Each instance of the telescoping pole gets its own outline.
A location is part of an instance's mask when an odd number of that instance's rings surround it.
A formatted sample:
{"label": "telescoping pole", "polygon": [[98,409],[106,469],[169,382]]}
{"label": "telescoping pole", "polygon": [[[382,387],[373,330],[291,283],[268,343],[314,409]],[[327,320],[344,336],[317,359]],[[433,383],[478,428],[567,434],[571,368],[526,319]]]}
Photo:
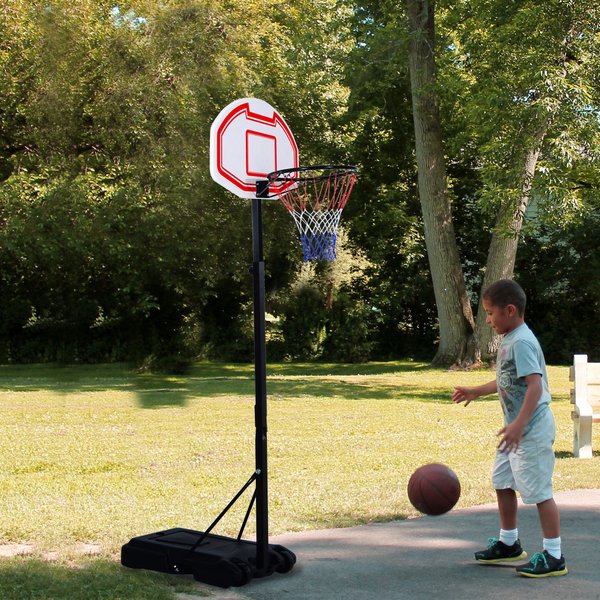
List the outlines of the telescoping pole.
{"label": "telescoping pole", "polygon": [[256,435],[255,442],[256,464],[256,532],[257,542],[256,567],[258,573],[267,573],[269,566],[268,527],[268,489],[267,466],[267,404],[266,381],[266,348],[265,325],[265,275],[263,255],[262,218],[262,207],[260,198],[255,196],[252,200],[253,267],[253,301],[254,323],[255,367],[255,419]]}

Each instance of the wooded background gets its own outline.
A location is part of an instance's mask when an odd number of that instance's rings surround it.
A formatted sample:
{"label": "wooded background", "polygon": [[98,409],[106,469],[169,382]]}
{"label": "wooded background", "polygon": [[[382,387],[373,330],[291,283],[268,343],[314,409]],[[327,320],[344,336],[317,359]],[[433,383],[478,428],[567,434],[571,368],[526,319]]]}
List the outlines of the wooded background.
{"label": "wooded background", "polygon": [[549,362],[567,363],[577,351],[599,358],[600,258],[600,10],[595,0],[483,0],[428,1],[266,0],[177,0],[120,2],[99,0],[4,0],[0,9],[0,363],[133,361],[147,367],[178,369],[194,358],[252,360],[251,206],[217,186],[209,177],[209,127],[220,110],[237,97],[260,97],[276,107],[290,125],[300,148],[300,164],[347,163],[359,165],[359,179],[343,215],[337,260],[329,265],[304,265],[297,232],[286,210],[274,201],[264,205],[269,360],[359,361],[414,356],[442,365],[468,365],[494,357],[495,342],[477,305],[482,287],[499,277],[516,277],[528,294],[527,320],[540,339]]}

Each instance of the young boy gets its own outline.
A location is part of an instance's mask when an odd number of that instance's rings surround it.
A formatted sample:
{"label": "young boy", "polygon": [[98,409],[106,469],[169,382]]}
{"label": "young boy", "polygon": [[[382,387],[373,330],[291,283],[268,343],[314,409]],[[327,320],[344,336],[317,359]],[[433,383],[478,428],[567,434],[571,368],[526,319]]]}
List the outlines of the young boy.
{"label": "young boy", "polygon": [[498,392],[504,415],[504,426],[498,433],[500,440],[496,453],[492,482],[496,491],[500,520],[500,539],[491,538],[488,549],[474,553],[476,560],[483,563],[514,562],[526,557],[518,538],[517,517],[517,490],[525,504],[536,504],[543,533],[543,551],[533,555],[530,562],[516,567],[518,575],[529,577],[563,576],[568,573],[561,548],[559,511],[553,498],[552,479],[555,458],[553,448],[555,433],[554,418],[549,408],[550,396],[544,356],[538,341],[524,321],[526,296],[522,288],[513,280],[499,280],[485,290],[482,300],[487,316],[486,321],[496,333],[504,336],[498,351],[495,380],[475,387],[456,387],[451,398],[456,403],[464,402],[465,406],[478,397]]}

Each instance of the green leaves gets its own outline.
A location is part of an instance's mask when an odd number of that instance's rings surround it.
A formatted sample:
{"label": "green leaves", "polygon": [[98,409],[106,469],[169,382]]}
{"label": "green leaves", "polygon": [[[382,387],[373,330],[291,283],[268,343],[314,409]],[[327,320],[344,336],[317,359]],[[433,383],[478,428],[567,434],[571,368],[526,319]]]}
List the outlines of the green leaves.
{"label": "green leaves", "polygon": [[[6,0],[0,8],[0,343],[4,356],[53,356],[52,347],[68,339],[81,349],[106,332],[91,354],[77,349],[77,356],[122,356],[176,346],[185,336],[197,353],[208,340],[228,339],[246,351],[250,279],[250,219],[248,206],[214,185],[208,170],[209,127],[221,108],[237,97],[256,96],[271,102],[285,116],[300,146],[302,164],[338,162],[358,163],[361,175],[343,217],[350,250],[363,250],[372,263],[346,286],[353,299],[377,310],[372,331],[389,348],[398,330],[415,331],[430,344],[436,325],[416,184],[404,4],[385,1],[303,0],[288,5],[277,0],[132,0],[117,3],[106,0]],[[523,195],[524,159],[537,138],[543,138],[535,173],[529,180],[537,219],[555,223],[575,221],[577,212],[598,197],[599,97],[598,6],[590,0],[515,0],[461,0],[437,5],[436,91],[440,102],[449,187],[458,239],[470,283],[476,284],[484,268],[487,240],[499,209]],[[265,210],[268,309],[275,314],[297,276],[300,257],[295,230],[285,211],[274,205]],[[59,325],[46,345],[40,332],[53,320]]]}
{"label": "green leaves", "polygon": [[[543,173],[553,172],[555,180],[561,182],[546,199],[547,209],[561,212],[573,203],[568,188],[569,173],[575,163],[597,162],[596,150],[584,141],[598,136],[598,120],[592,107],[598,104],[597,60],[598,50],[597,24],[599,20],[597,4],[586,0],[506,3],[473,0],[456,4],[441,17],[441,28],[451,27],[453,44],[448,55],[453,61],[441,63],[440,76],[454,95],[444,94],[445,85],[441,86],[443,101],[450,108],[446,114],[451,123],[458,115],[461,128],[477,146],[483,179],[482,198],[493,205],[497,193],[496,186],[521,188],[519,171],[524,151],[530,147],[540,128],[547,127],[538,169],[533,181],[533,194],[545,197],[549,179]],[[452,83],[457,74],[465,84],[461,94]],[[460,150],[450,137],[450,147],[454,153]],[[458,140],[465,141],[464,133]],[[556,194],[561,187],[565,192]]]}
{"label": "green leaves", "polygon": [[[240,317],[252,293],[247,270],[251,255],[249,208],[212,183],[208,171],[209,129],[215,115],[233,98],[252,94],[274,100],[282,113],[292,115],[293,128],[302,139],[303,155],[323,162],[341,160],[346,133],[334,125],[344,111],[346,90],[339,82],[348,41],[341,33],[350,10],[334,3],[301,2],[288,11],[277,2],[170,1],[159,3],[136,0],[119,4],[98,0],[74,4],[63,0],[25,2],[10,0],[0,9],[0,92],[3,96],[0,111],[0,300],[4,308],[0,339],[4,359],[21,360],[58,357],[58,346],[70,347],[62,359],[106,358],[173,352],[186,339],[195,341],[188,351],[197,354],[208,337],[204,325],[212,319],[212,301],[230,306],[227,321]],[[265,246],[278,263],[269,274],[271,286],[283,285],[292,278],[294,239],[276,234]],[[280,230],[286,216],[283,211],[272,219]],[[211,327],[225,330],[226,322],[216,320]]]}

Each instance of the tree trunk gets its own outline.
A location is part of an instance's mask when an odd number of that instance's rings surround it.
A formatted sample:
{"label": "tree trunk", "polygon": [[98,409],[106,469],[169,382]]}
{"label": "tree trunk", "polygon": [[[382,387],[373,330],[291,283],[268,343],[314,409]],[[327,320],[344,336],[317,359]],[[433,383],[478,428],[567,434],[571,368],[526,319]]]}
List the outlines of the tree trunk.
{"label": "tree trunk", "polygon": [[505,205],[499,211],[489,248],[484,279],[481,291],[476,320],[473,362],[477,363],[495,360],[500,339],[486,323],[486,316],[481,297],[485,289],[496,280],[513,277],[519,238],[527,208],[529,204],[533,177],[542,144],[549,125],[549,120],[546,120],[534,135],[530,149],[525,153],[522,185],[517,205]]}
{"label": "tree trunk", "polygon": [[425,239],[437,308],[439,324],[439,346],[433,361],[433,365],[446,366],[463,362],[469,354],[467,346],[474,329],[474,321],[458,251],[452,219],[446,176],[439,109],[435,87],[434,36],[434,0],[407,0],[410,39],[409,48],[409,60],[418,180],[419,196],[423,215]]}

